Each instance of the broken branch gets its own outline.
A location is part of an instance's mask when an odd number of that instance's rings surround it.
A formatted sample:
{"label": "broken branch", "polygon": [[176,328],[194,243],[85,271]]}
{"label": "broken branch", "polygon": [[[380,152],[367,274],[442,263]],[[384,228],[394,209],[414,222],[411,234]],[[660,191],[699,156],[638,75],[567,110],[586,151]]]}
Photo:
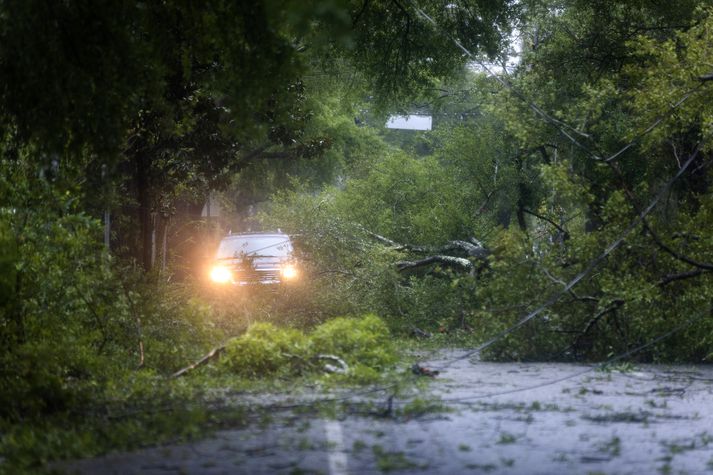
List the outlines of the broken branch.
{"label": "broken branch", "polygon": [[702,269],[696,269],[694,270],[688,271],[675,274],[669,274],[663,277],[657,284],[662,287],[672,282],[683,280],[696,277],[700,275],[709,271]]}
{"label": "broken branch", "polygon": [[182,376],[188,372],[207,363],[218,356],[221,352],[225,350],[225,345],[221,345],[212,349],[211,351],[197,361],[192,364],[177,371],[171,375],[171,378],[177,378]]}
{"label": "broken branch", "polygon": [[414,261],[401,261],[396,263],[397,268],[399,271],[403,271],[432,264],[441,264],[450,267],[469,272],[474,269],[472,262],[464,258],[442,255],[434,255],[426,258]]}
{"label": "broken branch", "polygon": [[526,208],[522,208],[522,211],[550,224],[558,230],[562,235],[562,239],[565,240],[569,239],[570,236],[568,232],[554,221],[540,214],[530,210]]}
{"label": "broken branch", "polygon": [[699,269],[707,271],[713,271],[713,264],[710,263],[700,262],[690,257],[676,251],[663,242],[656,232],[652,228],[645,219],[642,221],[644,228],[649,234],[658,247],[676,259]]}
{"label": "broken branch", "polygon": [[442,246],[421,246],[409,244],[398,243],[388,238],[372,232],[366,231],[370,236],[383,243],[391,247],[395,250],[404,251],[408,251],[426,254],[439,254],[447,252],[461,251],[470,257],[475,257],[484,261],[490,253],[479,241],[474,238],[470,238],[469,241],[457,240],[449,241]]}
{"label": "broken branch", "polygon": [[335,355],[327,354],[319,354],[314,357],[314,359],[319,360],[328,360],[337,364],[336,366],[327,362],[324,366],[324,370],[328,372],[333,373],[344,374],[348,372],[349,368],[346,362],[342,359]]}

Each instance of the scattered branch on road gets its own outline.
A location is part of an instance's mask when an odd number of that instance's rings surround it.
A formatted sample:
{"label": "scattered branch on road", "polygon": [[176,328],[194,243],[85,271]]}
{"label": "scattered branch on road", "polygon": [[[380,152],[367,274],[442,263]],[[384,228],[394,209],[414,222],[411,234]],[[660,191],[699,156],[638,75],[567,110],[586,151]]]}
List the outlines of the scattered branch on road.
{"label": "scattered branch on road", "polygon": [[424,376],[433,377],[438,376],[440,372],[437,370],[430,369],[422,366],[416,363],[411,366],[412,373],[418,376]]}
{"label": "scattered branch on road", "polygon": [[411,334],[416,337],[421,338],[431,338],[432,334],[419,328],[412,325],[411,326]]}
{"label": "scattered branch on road", "polygon": [[225,350],[225,344],[214,348],[209,352],[201,358],[192,364],[177,371],[171,375],[171,378],[176,378],[180,377],[184,375],[190,371],[207,363],[216,358],[221,352]]}
{"label": "scattered branch on road", "polygon": [[337,367],[333,364],[329,363],[325,363],[323,367],[324,370],[330,373],[344,374],[348,372],[349,368],[348,364],[342,359],[335,355],[327,354],[319,354],[314,357],[315,360],[327,360],[337,364]]}

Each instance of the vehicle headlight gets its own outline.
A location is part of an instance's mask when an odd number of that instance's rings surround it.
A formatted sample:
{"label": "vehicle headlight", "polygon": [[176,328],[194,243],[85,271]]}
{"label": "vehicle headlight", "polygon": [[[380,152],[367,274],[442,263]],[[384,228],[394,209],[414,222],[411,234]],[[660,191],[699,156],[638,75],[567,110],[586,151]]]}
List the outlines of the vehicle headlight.
{"label": "vehicle headlight", "polygon": [[213,267],[210,273],[211,280],[217,283],[223,284],[232,281],[232,273],[230,269],[222,265],[218,265]]}
{"label": "vehicle headlight", "polygon": [[281,274],[284,279],[289,280],[295,279],[298,275],[298,273],[297,269],[294,265],[290,264],[287,264],[282,266],[281,270]]}

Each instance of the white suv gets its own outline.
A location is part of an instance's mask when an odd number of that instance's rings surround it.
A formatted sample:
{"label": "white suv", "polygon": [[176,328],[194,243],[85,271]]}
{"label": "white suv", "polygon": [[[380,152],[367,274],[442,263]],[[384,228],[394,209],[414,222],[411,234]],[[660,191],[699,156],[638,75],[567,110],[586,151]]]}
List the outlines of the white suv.
{"label": "white suv", "polygon": [[212,281],[219,284],[233,284],[237,285],[260,284],[277,284],[297,279],[298,271],[293,255],[292,243],[288,235],[281,233],[246,233],[244,234],[231,234],[222,239],[217,251],[214,265],[211,270],[210,275]]}

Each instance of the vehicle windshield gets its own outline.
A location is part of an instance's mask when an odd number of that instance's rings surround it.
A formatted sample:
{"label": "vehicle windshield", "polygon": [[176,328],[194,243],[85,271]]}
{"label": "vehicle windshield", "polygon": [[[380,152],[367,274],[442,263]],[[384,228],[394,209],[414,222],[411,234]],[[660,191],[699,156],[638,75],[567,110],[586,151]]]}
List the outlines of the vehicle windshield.
{"label": "vehicle windshield", "polygon": [[257,236],[238,236],[225,239],[221,242],[216,255],[217,259],[222,259],[238,257],[242,255],[255,256],[284,257],[288,257],[291,253],[292,249],[290,241],[287,236]]}

